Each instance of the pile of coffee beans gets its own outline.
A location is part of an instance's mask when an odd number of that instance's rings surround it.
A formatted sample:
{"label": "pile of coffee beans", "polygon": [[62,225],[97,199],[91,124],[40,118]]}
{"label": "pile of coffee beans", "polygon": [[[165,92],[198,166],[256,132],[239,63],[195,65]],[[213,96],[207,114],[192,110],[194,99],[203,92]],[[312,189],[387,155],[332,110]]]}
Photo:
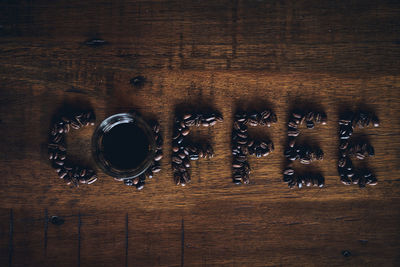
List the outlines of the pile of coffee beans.
{"label": "pile of coffee beans", "polygon": [[184,186],[191,181],[189,169],[191,165],[190,161],[199,159],[200,158],[211,158],[214,156],[214,152],[210,144],[194,144],[189,140],[188,136],[190,132],[190,127],[195,126],[200,127],[198,126],[209,127],[213,126],[218,122],[224,121],[222,115],[217,112],[201,113],[194,113],[188,112],[178,116],[174,120],[174,126],[172,140],[172,168],[174,175],[174,182],[178,185]]}
{"label": "pile of coffee beans", "polygon": [[350,138],[356,128],[365,128],[370,126],[379,127],[379,120],[376,115],[368,112],[360,111],[355,113],[347,112],[341,115],[339,121],[339,135],[340,143],[339,147],[340,155],[338,163],[338,170],[341,182],[346,185],[354,184],[358,184],[360,188],[364,187],[367,185],[377,185],[377,178],[370,171],[365,169],[361,170],[355,170],[350,157],[355,156],[357,159],[362,160],[369,156],[374,156],[374,149],[367,141],[350,142]]}
{"label": "pile of coffee beans", "polygon": [[95,114],[91,111],[86,112],[80,112],[71,116],[63,116],[54,123],[51,127],[48,148],[49,158],[53,168],[55,168],[58,174],[59,178],[67,182],[68,185],[72,185],[78,188],[79,183],[86,184],[91,184],[98,180],[94,170],[78,166],[73,166],[67,162],[67,156],[65,140],[66,135],[71,129],[79,129],[85,126],[94,125],[95,119]]}
{"label": "pile of coffee beans", "polygon": [[124,184],[130,186],[135,186],[137,190],[142,190],[144,187],[146,178],[152,179],[155,173],[157,173],[161,171],[161,166],[160,162],[163,157],[162,146],[163,148],[163,143],[162,134],[160,130],[160,126],[158,122],[156,121],[151,121],[150,124],[154,134],[156,146],[156,151],[151,165],[146,171],[146,172],[132,179],[123,179]]}
{"label": "pile of coffee beans", "polygon": [[247,155],[254,155],[258,158],[268,156],[274,149],[273,141],[260,141],[249,138],[248,131],[248,126],[266,126],[270,127],[272,123],[277,123],[277,115],[270,110],[264,110],[261,112],[251,112],[249,113],[241,111],[237,112],[234,117],[232,136],[232,149],[233,159],[232,164],[233,174],[232,178],[234,184],[248,184],[249,182],[250,166],[247,160]]}
{"label": "pile of coffee beans", "polygon": [[[312,111],[304,112],[300,110],[296,110],[291,115],[288,122],[288,148],[284,151],[284,155],[290,163],[294,161],[299,160],[301,164],[311,164],[313,161],[322,160],[324,155],[322,150],[318,148],[313,148],[307,145],[296,145],[296,137],[298,137],[300,133],[299,127],[304,123],[307,129],[313,129],[316,124],[327,125],[327,115],[323,112],[316,112]],[[283,171],[283,181],[288,184],[289,188],[293,188],[297,187],[302,189],[303,185],[309,186],[314,185],[314,186],[323,187],[325,183],[325,180],[323,176],[319,174],[312,174],[296,175],[294,169],[289,167]]]}

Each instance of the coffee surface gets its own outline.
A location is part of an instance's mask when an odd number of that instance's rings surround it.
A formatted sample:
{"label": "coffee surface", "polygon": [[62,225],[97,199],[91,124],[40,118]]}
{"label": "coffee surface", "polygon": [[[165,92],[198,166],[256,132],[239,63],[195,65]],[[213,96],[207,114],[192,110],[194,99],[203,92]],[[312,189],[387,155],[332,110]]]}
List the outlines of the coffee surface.
{"label": "coffee surface", "polygon": [[145,159],[149,150],[149,142],[143,130],[133,123],[123,123],[115,126],[104,135],[102,144],[105,159],[110,162],[113,167],[124,170],[138,167]]}

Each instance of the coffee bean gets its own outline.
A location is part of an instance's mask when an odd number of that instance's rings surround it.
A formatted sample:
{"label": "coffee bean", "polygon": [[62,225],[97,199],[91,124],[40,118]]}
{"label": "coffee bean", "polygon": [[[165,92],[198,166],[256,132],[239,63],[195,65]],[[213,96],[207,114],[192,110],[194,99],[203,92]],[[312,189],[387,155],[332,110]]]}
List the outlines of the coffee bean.
{"label": "coffee bean", "polygon": [[374,114],[371,119],[372,123],[374,127],[379,127],[380,125],[380,123],[378,117],[377,118]]}
{"label": "coffee bean", "polygon": [[303,117],[303,113],[302,112],[297,110],[298,111],[294,111],[292,114],[292,117],[299,119],[301,119]]}
{"label": "coffee bean", "polygon": [[145,182],[140,181],[135,185],[137,190],[142,190],[144,188]]}
{"label": "coffee bean", "polygon": [[61,171],[57,174],[59,174],[59,178],[63,179],[63,177],[64,179],[67,174],[67,171]]}
{"label": "coffee bean", "polygon": [[181,131],[182,136],[187,136],[190,132],[189,128],[186,128]]}
{"label": "coffee bean", "polygon": [[320,112],[321,118],[321,123],[322,125],[326,125],[327,123],[327,116],[323,111],[321,114]]}
{"label": "coffee bean", "polygon": [[155,173],[160,172],[161,171],[161,167],[158,165],[154,165],[151,169],[152,172]]}
{"label": "coffee bean", "polygon": [[284,175],[286,175],[290,176],[294,175],[294,170],[292,168],[288,168],[284,170]]}
{"label": "coffee bean", "polygon": [[289,119],[288,126],[289,127],[295,129],[299,128],[298,127],[298,122],[297,124],[296,120],[292,119],[290,121]]}
{"label": "coffee bean", "polygon": [[314,118],[314,112],[308,112],[305,117],[305,120],[308,121],[308,122],[313,120]]}
{"label": "coffee bean", "polygon": [[162,159],[163,155],[162,151],[157,151],[154,158],[154,161],[160,161]]}
{"label": "coffee bean", "polygon": [[299,134],[300,133],[299,130],[298,130],[294,128],[289,128],[288,132],[288,136],[291,137],[297,137]]}
{"label": "coffee bean", "polygon": [[125,185],[131,186],[135,183],[133,183],[133,179],[125,179],[124,182]]}

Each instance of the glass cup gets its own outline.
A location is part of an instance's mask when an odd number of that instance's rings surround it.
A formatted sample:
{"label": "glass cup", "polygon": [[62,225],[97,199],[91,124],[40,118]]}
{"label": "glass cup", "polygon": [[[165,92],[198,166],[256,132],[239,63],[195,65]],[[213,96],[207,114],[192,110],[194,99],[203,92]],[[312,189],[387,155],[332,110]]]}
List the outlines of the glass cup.
{"label": "glass cup", "polygon": [[[102,121],[95,131],[92,138],[92,151],[96,164],[107,174],[118,180],[132,179],[144,173],[152,164],[155,154],[156,149],[155,138],[153,131],[146,121],[143,120],[140,116],[135,113],[119,113],[111,116]],[[106,159],[103,146],[103,139],[106,133],[114,127],[126,123],[134,123],[138,128],[142,130],[147,138],[149,144],[147,154],[143,161],[136,167],[131,169],[119,169]]]}

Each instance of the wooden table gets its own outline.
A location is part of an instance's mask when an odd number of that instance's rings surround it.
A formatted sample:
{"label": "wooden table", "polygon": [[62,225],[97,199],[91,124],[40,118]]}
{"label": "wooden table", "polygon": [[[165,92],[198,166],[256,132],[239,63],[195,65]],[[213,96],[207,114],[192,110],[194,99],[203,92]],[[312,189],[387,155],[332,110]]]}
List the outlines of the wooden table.
{"label": "wooden table", "polygon": [[[29,1],[1,1],[0,8],[0,185],[1,189],[0,230],[0,266],[245,266],[288,265],[315,266],[338,265],[399,266],[400,262],[400,63],[400,5],[398,1],[263,1],[259,0],[207,1]],[[99,171],[99,181],[92,185],[71,189],[57,177],[47,158],[46,142],[52,116],[64,105],[92,105],[99,122],[113,113],[135,109],[160,121],[165,140],[163,170],[140,191],[120,184]],[[323,172],[327,187],[290,190],[282,181],[288,112],[298,105],[319,107],[328,114],[328,125],[304,132],[309,141],[318,144],[325,153],[325,160],[307,167]],[[192,168],[192,183],[183,188],[173,184],[170,160],[172,125],[175,108],[182,104],[197,107],[205,104],[219,110],[225,117],[224,122],[212,128],[195,130],[194,135],[209,139],[215,150],[215,159],[197,161]],[[343,186],[337,173],[338,137],[338,113],[346,108],[356,110],[361,107],[374,111],[381,120],[381,127],[357,130],[375,146],[376,156],[365,161],[380,179],[376,187]],[[251,158],[251,185],[235,186],[231,180],[230,138],[233,114],[238,107],[251,108],[257,106],[271,107],[278,116],[278,123],[270,128],[254,129],[275,143],[275,151],[266,158]],[[68,135],[69,156],[93,166],[90,149],[91,127]],[[139,75],[146,77],[146,82],[141,89],[131,85],[130,79]],[[48,219],[57,215],[65,221],[62,225],[53,224]],[[97,46],[87,42],[94,39],[105,41]]]}

